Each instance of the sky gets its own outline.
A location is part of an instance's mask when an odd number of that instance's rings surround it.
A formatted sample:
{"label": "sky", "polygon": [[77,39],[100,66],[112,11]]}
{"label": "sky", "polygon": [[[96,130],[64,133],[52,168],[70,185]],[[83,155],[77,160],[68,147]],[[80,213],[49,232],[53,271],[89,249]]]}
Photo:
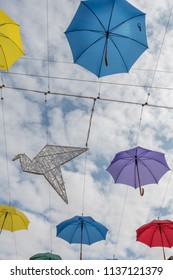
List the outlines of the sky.
{"label": "sky", "polygon": [[[173,61],[172,53],[173,43],[172,28],[173,24],[172,1],[168,0],[163,1],[135,0],[128,1],[146,14],[146,28],[148,44],[148,48],[135,63],[128,73],[110,75],[99,79],[92,73],[78,65],[74,64],[70,48],[64,33],[71,21],[80,2],[79,0],[36,0],[23,0],[5,1],[0,0],[0,8],[19,24],[25,54],[6,72],[1,71],[0,83],[4,85],[1,90],[0,131],[0,175],[1,189],[0,204],[11,204],[24,212],[30,222],[28,229],[14,232],[3,230],[0,236],[0,260],[26,260],[35,254],[48,251],[59,255],[65,260],[79,260],[79,244],[70,244],[56,236],[56,225],[65,220],[77,215],[91,216],[97,221],[105,225],[108,229],[106,239],[88,246],[83,245],[83,258],[90,260],[99,260],[116,258],[121,260],[156,259],[163,259],[162,248],[150,248],[144,244],[136,241],[136,229],[146,223],[158,218],[173,220],[173,179],[171,170],[163,176],[158,185],[154,184],[144,186],[145,192],[143,198],[139,194],[139,190],[129,186],[120,184],[114,184],[113,178],[106,170],[116,153],[138,146],[164,153],[167,161],[171,169],[173,165]],[[61,167],[66,188],[69,204],[65,204],[43,176],[23,172],[18,161],[12,161],[15,155],[23,152],[32,159],[47,143],[51,145],[82,147],[88,146],[88,151],[75,158]],[[173,253],[171,248],[165,248],[167,258]]]}

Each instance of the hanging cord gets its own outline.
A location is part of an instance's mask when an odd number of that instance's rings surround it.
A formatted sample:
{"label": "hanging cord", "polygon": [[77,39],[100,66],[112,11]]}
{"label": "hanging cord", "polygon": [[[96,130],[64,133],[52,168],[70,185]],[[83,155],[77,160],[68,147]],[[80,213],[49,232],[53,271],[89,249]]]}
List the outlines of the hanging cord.
{"label": "hanging cord", "polygon": [[[5,120],[4,102],[3,94],[2,93],[3,83],[2,74],[1,76],[2,86],[0,87],[1,89],[1,100],[2,116],[3,127],[4,137],[5,152],[6,162],[7,176],[8,188],[9,204],[10,206],[12,202],[11,197],[11,190],[9,174],[8,156],[7,145],[6,131]],[[17,247],[16,240],[15,231],[13,235],[14,239],[14,243],[16,259],[18,259]]]}
{"label": "hanging cord", "polygon": [[88,151],[86,151],[85,155],[84,170],[84,176],[83,189],[82,204],[82,217],[84,214],[84,212],[85,208],[84,210],[85,204],[85,194],[86,180],[86,176],[87,162],[87,157]]}
{"label": "hanging cord", "polygon": [[88,130],[86,143],[86,147],[88,147],[88,144],[90,133],[92,121],[93,116],[94,112],[95,105],[96,101],[96,99],[94,99],[93,105],[91,111],[90,119],[89,120],[89,126]]}
{"label": "hanging cord", "polygon": [[158,65],[162,51],[164,42],[166,37],[167,30],[169,25],[172,12],[173,8],[173,6],[172,6],[168,19],[167,24],[165,30],[165,31],[162,42],[158,57],[157,58],[156,64],[154,69],[154,73],[153,74],[151,83],[147,96],[145,104],[142,105],[140,117],[138,128],[137,134],[136,145],[138,145],[138,142],[141,128],[142,120],[144,109],[144,105],[148,105],[149,99],[151,95],[151,92],[152,88],[155,78],[157,70]]}
{"label": "hanging cord", "polygon": [[50,75],[49,60],[49,5],[48,0],[47,1],[47,5],[46,9],[47,13],[47,68],[48,84],[48,93],[50,93]]}
{"label": "hanging cord", "polygon": [[44,99],[45,105],[45,122],[46,126],[45,124],[46,128],[46,135],[47,145],[49,141],[49,137],[48,122],[48,116],[47,101],[47,93],[45,93],[45,101]]}
{"label": "hanging cord", "polygon": [[160,219],[161,214],[163,206],[166,196],[168,190],[169,184],[171,180],[171,178],[173,171],[171,167],[171,171],[168,181],[165,191],[162,202],[158,215],[158,219]]}
{"label": "hanging cord", "polygon": [[[45,93],[45,113],[46,129],[46,133],[47,145],[49,140],[48,122],[48,117],[47,100],[47,94],[51,93],[50,92],[50,76],[49,59],[49,5],[48,0],[46,0],[46,4],[47,22],[47,68],[48,86],[48,91],[49,92]],[[49,216],[50,234],[50,251],[52,254],[52,227],[51,223],[52,221],[51,204],[51,194],[50,185],[49,188]]]}
{"label": "hanging cord", "polygon": [[[96,98],[94,98],[93,103],[92,110],[91,108],[91,113],[89,121],[89,125],[87,135],[86,144],[86,148],[88,148],[88,143],[90,135],[91,128],[92,122],[92,120],[94,112],[95,107],[96,99],[99,99],[100,97],[101,82],[101,78],[100,81],[99,86],[98,97]],[[83,193],[82,204],[82,216],[84,212],[84,206],[85,194],[86,178],[87,159],[88,151],[85,154],[84,175]]]}
{"label": "hanging cord", "polygon": [[118,230],[117,239],[115,247],[115,254],[113,256],[114,260],[116,256],[118,242],[119,240],[120,232],[122,224],[124,214],[126,202],[127,198],[128,190],[129,189],[127,185],[126,187],[126,191],[124,200],[123,207],[120,219],[120,222]]}
{"label": "hanging cord", "polygon": [[[87,158],[88,151],[86,151],[85,156],[84,176],[83,192],[82,205],[82,216],[84,212],[84,204],[85,194],[86,178]],[[89,126],[87,134],[86,147],[87,148],[88,148],[88,144],[90,133],[92,121],[93,113],[94,115],[94,110],[96,99],[94,99],[93,105],[91,111],[90,119],[89,120]]]}
{"label": "hanging cord", "polygon": [[[173,171],[171,167],[171,171],[170,176],[168,181],[167,186],[165,190],[165,191],[162,202],[159,212],[158,217],[159,220],[161,213],[165,199],[168,189],[169,184],[171,179],[172,173]],[[164,36],[164,40],[165,39],[167,30],[169,25],[170,20],[172,13],[173,9],[173,5],[172,8],[170,12],[169,18],[167,24]],[[163,48],[163,43],[162,46]]]}
{"label": "hanging cord", "polygon": [[49,189],[49,219],[50,233],[50,251],[52,254],[52,227],[51,223],[52,219],[51,206],[51,195],[50,186]]}
{"label": "hanging cord", "polygon": [[[167,184],[164,194],[161,206],[158,213],[158,219],[160,219],[161,213],[163,206],[166,196],[168,189],[169,184],[171,180],[171,178],[173,171],[171,166],[170,170],[171,168],[171,171]],[[148,252],[148,246],[145,251],[144,258],[145,256],[145,260]]]}
{"label": "hanging cord", "polygon": [[138,127],[136,141],[136,146],[138,146],[138,142],[140,131],[142,120],[142,118],[144,106],[142,105],[141,111],[140,114],[139,122]]}
{"label": "hanging cord", "polygon": [[6,131],[5,120],[4,105],[4,99],[2,93],[2,86],[1,88],[1,100],[2,116],[3,127],[4,135],[4,139],[5,151],[6,163],[7,175],[8,189],[9,195],[8,193],[9,199],[9,205],[11,205],[11,188],[10,186],[9,171],[8,159],[7,144]]}
{"label": "hanging cord", "polygon": [[167,23],[165,30],[165,31],[162,42],[160,50],[157,61],[156,60],[156,65],[154,70],[154,74],[153,75],[151,84],[149,92],[147,98],[146,102],[147,104],[151,95],[151,91],[152,87],[155,77],[157,70],[158,65],[162,51],[164,42],[166,37],[167,32],[171,17],[173,9],[173,5],[172,8],[171,8]]}
{"label": "hanging cord", "polygon": [[92,106],[90,118],[89,123],[88,133],[87,134],[86,147],[88,147],[88,143],[90,134],[91,127],[93,115],[94,114],[95,104],[97,99],[100,99],[101,83],[101,78],[99,84],[98,94],[97,98],[94,98],[93,101],[93,106]]}

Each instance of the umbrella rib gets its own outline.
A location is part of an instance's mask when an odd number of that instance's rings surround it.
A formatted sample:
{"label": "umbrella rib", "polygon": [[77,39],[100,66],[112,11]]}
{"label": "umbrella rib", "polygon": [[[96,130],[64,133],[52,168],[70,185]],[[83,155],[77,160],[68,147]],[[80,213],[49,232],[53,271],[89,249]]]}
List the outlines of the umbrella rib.
{"label": "umbrella rib", "polygon": [[[147,169],[155,181],[157,184],[158,182],[158,181],[152,173],[151,171],[145,163],[140,159],[138,159],[138,162],[147,168]],[[158,162],[161,164],[163,163],[160,163],[161,162],[154,159],[150,158],[148,158],[154,160]],[[163,165],[165,166],[164,163]]]}
{"label": "umbrella rib", "polygon": [[[130,163],[131,165],[131,160],[128,160],[130,161],[126,163],[122,168],[117,176],[117,178],[115,182],[117,182],[118,179],[125,167],[126,168]],[[117,159],[116,163],[118,161]],[[121,160],[121,159],[120,158],[120,160]]]}
{"label": "umbrella rib", "polygon": [[119,37],[123,38],[128,39],[137,43],[147,48],[148,48],[148,46],[144,44],[137,40],[130,37],[119,34],[114,33],[110,33],[111,36],[112,34],[112,37],[116,35],[118,37]]}
{"label": "umbrella rib", "polygon": [[91,47],[98,42],[104,38],[104,36],[101,37],[95,41],[91,44],[84,50],[83,51],[75,60],[74,62],[77,62],[78,59]]}
{"label": "umbrella rib", "polygon": [[[162,227],[162,232],[163,232],[166,239],[170,247],[169,247],[170,249],[173,245],[170,244],[169,239],[168,239],[166,234],[163,228]],[[166,247],[166,246],[165,245],[165,247]]]}
{"label": "umbrella rib", "polygon": [[[90,241],[88,230],[88,229],[85,225],[84,223],[85,229],[88,237],[89,243],[87,244],[91,245],[92,244]],[[103,238],[104,240],[105,238],[105,237],[102,233],[97,227],[97,226],[94,225],[94,226]],[[92,226],[92,222],[88,222],[91,226]],[[94,243],[98,241],[96,241],[92,243]]]}
{"label": "umbrella rib", "polygon": [[131,17],[126,20],[125,20],[116,26],[111,29],[110,28],[110,32],[111,32],[118,28],[125,23],[135,18],[145,15],[146,14],[142,13],[141,14]]}
{"label": "umbrella rib", "polygon": [[[129,70],[122,55],[121,52],[114,42],[112,38],[110,36],[110,39],[112,42],[114,46],[117,50],[119,54],[120,55],[123,62],[125,66],[127,73]],[[123,37],[122,35],[121,37]]]}
{"label": "umbrella rib", "polygon": [[[69,242],[70,244],[74,243],[72,241],[76,231],[77,231],[77,229],[81,226],[81,222],[80,224],[78,223],[74,231],[73,232],[73,233]],[[77,241],[77,243],[78,243],[78,242]]]}
{"label": "umbrella rib", "polygon": [[96,227],[98,232],[99,232],[101,236],[105,239],[105,237],[100,230]]}
{"label": "umbrella rib", "polygon": [[151,157],[148,157],[144,159],[149,160],[147,159],[152,160],[153,160],[161,164],[166,167],[169,167],[167,165],[158,160]]}
{"label": "umbrella rib", "polygon": [[98,33],[105,34],[105,32],[103,31],[92,29],[88,29],[84,28],[86,29],[77,29],[69,30],[65,31],[66,35],[68,33],[78,32],[82,31],[82,32],[86,31]]}
{"label": "umbrella rib", "polygon": [[148,46],[134,39],[127,36],[124,36],[117,34],[111,34],[110,37],[109,37],[112,42],[114,46],[117,50],[118,51],[125,66],[127,71],[127,73],[129,69],[128,69],[124,59],[121,53],[121,52],[111,37],[111,35],[114,35],[112,37],[116,35],[118,35],[118,37],[129,39],[129,40],[134,41],[139,44],[147,48],[148,48]]}
{"label": "umbrella rib", "polygon": [[4,34],[1,33],[2,37],[6,38],[7,39],[15,45],[22,53],[23,54],[24,54],[23,50],[10,38],[9,37],[4,35]]}
{"label": "umbrella rib", "polygon": [[[141,155],[137,156],[139,159],[142,159],[143,156],[144,161],[146,158],[146,160],[150,159],[148,160],[153,160],[165,166],[166,167],[168,167],[167,164],[165,164],[162,162],[154,158],[150,157],[146,157],[145,154],[146,154],[150,151],[145,151],[139,154]],[[129,151],[125,151],[128,152],[126,153],[130,155],[128,156],[134,157]]]}
{"label": "umbrella rib", "polygon": [[114,1],[112,7],[112,8],[109,20],[108,29],[109,30],[110,25],[112,18],[113,11],[115,4],[115,0]]}
{"label": "umbrella rib", "polygon": [[6,67],[8,70],[8,67],[6,57],[3,49],[2,46],[0,46],[3,54],[3,56],[5,60]]}
{"label": "umbrella rib", "polygon": [[20,215],[17,216],[20,217],[20,218],[23,222],[26,227],[28,228],[27,222],[29,222],[24,220],[27,219]]}
{"label": "umbrella rib", "polygon": [[88,230],[85,224],[85,222],[83,225],[86,231],[88,238],[88,244],[91,245],[90,241],[89,234]]}
{"label": "umbrella rib", "polygon": [[[141,164],[146,167],[149,172],[152,176],[155,181],[155,182],[159,183],[158,182],[154,176],[151,172],[151,171],[143,161],[143,160],[147,159],[145,160],[153,160],[163,165],[164,166],[169,168],[167,165],[158,160],[151,157],[145,157],[145,154],[149,153],[144,151],[140,156],[137,156],[137,158],[140,164]],[[129,151],[127,151],[128,154],[133,157]],[[144,158],[142,161],[141,159],[144,154]]]}
{"label": "umbrella rib", "polygon": [[[151,248],[152,246],[153,248],[152,243],[154,239],[154,235],[155,237],[156,231],[159,229],[157,228],[155,229],[150,242],[149,247]],[[158,225],[158,224],[157,223],[157,225]]]}
{"label": "umbrella rib", "polygon": [[82,4],[89,9],[89,10],[96,18],[102,27],[105,32],[106,30],[104,26],[98,17],[94,12],[94,11],[90,9],[90,6],[89,8],[85,2],[81,2],[81,4]]}
{"label": "umbrella rib", "polygon": [[[24,53],[22,49],[10,38],[1,33],[3,37],[10,41],[20,50],[23,55],[24,55]],[[1,47],[4,57],[7,69],[9,68],[7,62],[5,54],[2,48],[2,45]]]}

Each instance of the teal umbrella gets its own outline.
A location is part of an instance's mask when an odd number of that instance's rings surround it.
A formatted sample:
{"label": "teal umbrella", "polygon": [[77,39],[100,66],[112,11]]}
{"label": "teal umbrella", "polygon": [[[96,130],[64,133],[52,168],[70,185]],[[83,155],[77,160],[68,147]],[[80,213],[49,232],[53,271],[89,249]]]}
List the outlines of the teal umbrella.
{"label": "teal umbrella", "polygon": [[44,253],[40,253],[36,254],[31,257],[30,256],[30,260],[62,260],[62,259],[59,255],[50,253],[51,252],[46,252]]}

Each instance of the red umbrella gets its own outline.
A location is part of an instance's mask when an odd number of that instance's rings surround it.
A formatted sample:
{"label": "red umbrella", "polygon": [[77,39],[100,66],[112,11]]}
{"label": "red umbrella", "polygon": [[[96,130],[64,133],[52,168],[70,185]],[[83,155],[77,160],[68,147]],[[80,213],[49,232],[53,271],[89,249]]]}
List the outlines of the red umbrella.
{"label": "red umbrella", "polygon": [[163,249],[163,255],[165,260],[166,258],[164,248],[165,247],[171,248],[173,245],[173,222],[169,220],[153,220],[152,222],[145,224],[136,230],[137,235],[136,240],[137,241],[141,242],[149,246],[150,247],[162,247]]}

